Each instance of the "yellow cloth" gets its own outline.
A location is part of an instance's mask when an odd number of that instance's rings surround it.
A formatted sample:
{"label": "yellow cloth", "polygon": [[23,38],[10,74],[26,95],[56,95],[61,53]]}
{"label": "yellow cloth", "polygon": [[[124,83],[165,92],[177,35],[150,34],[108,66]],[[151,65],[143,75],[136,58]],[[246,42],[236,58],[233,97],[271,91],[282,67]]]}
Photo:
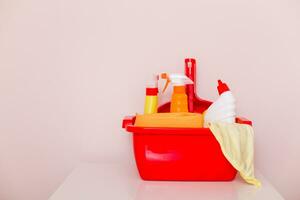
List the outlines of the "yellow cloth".
{"label": "yellow cloth", "polygon": [[135,126],[142,127],[166,127],[187,128],[202,128],[203,126],[203,115],[195,113],[181,112],[183,113],[156,113],[152,114],[136,115]]}
{"label": "yellow cloth", "polygon": [[233,123],[233,124],[229,123],[219,122],[212,122],[208,124],[210,129],[220,145],[224,155],[227,159],[240,174],[243,179],[248,183],[260,187],[261,185],[260,181],[255,178],[254,173],[254,166],[253,162],[254,152],[254,134],[253,129],[250,125]]}

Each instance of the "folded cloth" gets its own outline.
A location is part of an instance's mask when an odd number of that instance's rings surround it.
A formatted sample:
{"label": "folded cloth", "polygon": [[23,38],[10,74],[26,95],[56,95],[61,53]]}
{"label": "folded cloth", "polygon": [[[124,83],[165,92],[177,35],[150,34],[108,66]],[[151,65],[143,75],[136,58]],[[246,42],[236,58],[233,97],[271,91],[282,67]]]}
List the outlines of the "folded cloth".
{"label": "folded cloth", "polygon": [[254,166],[253,162],[254,154],[254,132],[252,126],[244,124],[231,123],[219,122],[209,122],[208,125],[213,134],[219,143],[221,147],[223,154],[232,165],[239,173],[244,180],[248,183],[260,187],[261,185],[260,181],[255,178],[254,173]]}
{"label": "folded cloth", "polygon": [[135,126],[142,127],[165,127],[186,128],[202,128],[203,126],[203,115],[195,113],[181,112],[183,113],[158,113],[152,114],[136,115]]}

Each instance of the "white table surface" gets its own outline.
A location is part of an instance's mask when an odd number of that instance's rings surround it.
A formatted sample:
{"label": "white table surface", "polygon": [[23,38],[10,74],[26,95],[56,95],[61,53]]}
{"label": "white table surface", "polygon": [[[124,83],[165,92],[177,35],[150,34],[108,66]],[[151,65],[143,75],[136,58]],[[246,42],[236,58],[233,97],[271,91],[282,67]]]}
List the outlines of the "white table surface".
{"label": "white table surface", "polygon": [[63,183],[50,198],[50,200],[197,200],[201,199],[208,200],[282,200],[283,198],[261,174],[257,173],[255,174],[262,182],[262,188],[257,188],[245,183],[237,176],[235,180],[231,182],[183,182],[149,181],[144,181],[139,178],[135,166],[128,164],[129,165],[119,164],[103,164],[83,163],[76,168],[66,179]]}

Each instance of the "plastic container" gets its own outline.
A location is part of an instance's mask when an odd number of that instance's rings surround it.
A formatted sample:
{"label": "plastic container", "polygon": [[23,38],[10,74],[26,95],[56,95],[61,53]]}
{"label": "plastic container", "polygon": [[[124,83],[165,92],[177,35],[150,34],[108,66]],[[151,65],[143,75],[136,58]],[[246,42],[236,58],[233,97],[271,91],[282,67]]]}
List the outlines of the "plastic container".
{"label": "plastic container", "polygon": [[218,80],[218,91],[220,96],[219,97],[205,112],[205,126],[207,126],[209,122],[213,122],[217,121],[222,122],[233,123],[235,122],[236,114],[235,110],[236,108],[236,101],[232,93],[228,87],[226,83],[224,83],[220,80]]}
{"label": "plastic container", "polygon": [[158,88],[156,87],[151,87],[153,88],[147,87],[146,90],[146,95],[144,109],[144,114],[150,114],[157,113],[158,98],[157,93],[158,95]]}
{"label": "plastic container", "polygon": [[158,99],[158,80],[159,76],[154,74],[153,79],[147,86],[146,89],[146,93],[144,109],[144,114],[150,114],[157,113]]}
{"label": "plastic container", "polygon": [[188,112],[188,99],[186,93],[186,85],[194,84],[194,82],[184,74],[168,74],[164,73],[160,76],[164,79],[167,79],[166,84],[163,90],[163,93],[170,83],[173,85],[173,92],[171,100],[170,111],[171,112]]}
{"label": "plastic container", "polygon": [[[133,134],[133,145],[136,162],[139,173],[142,179],[147,180],[199,181],[229,181],[234,179],[237,172],[224,156],[222,152],[219,144],[211,132],[209,128],[166,128],[134,127],[135,116],[124,117],[122,127]],[[207,109],[212,102],[201,99],[195,93],[195,86],[191,85],[187,87],[187,92],[189,104],[189,111],[201,113]],[[195,77],[196,71],[196,61],[193,59],[185,59],[185,71],[187,76],[196,83]],[[170,108],[170,102],[159,107],[158,112],[169,112]],[[237,118],[235,122],[252,125],[252,122],[243,118]]]}

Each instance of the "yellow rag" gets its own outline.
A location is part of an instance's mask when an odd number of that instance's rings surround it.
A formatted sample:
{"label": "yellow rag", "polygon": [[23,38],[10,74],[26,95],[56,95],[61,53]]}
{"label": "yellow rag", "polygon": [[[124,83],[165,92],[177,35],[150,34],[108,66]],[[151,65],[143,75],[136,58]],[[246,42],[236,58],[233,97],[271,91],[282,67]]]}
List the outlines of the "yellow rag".
{"label": "yellow rag", "polygon": [[254,166],[253,162],[254,152],[254,134],[252,126],[244,124],[217,122],[212,122],[208,124],[208,125],[213,134],[219,143],[221,147],[223,154],[232,165],[236,169],[244,180],[248,183],[259,187],[261,186],[261,182],[255,178],[254,173]]}

